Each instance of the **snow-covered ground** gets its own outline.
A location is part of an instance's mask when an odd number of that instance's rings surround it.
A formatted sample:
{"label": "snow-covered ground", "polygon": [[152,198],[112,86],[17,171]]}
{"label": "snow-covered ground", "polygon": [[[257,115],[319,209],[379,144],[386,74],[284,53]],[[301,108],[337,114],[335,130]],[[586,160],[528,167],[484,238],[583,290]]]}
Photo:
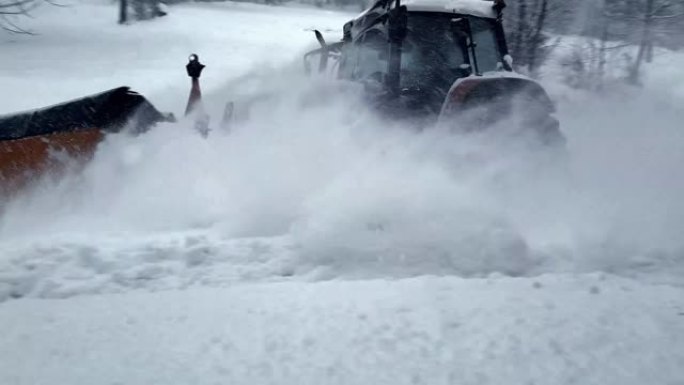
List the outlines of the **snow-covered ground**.
{"label": "snow-covered ground", "polygon": [[681,290],[665,287],[645,287],[633,281],[598,275],[574,277],[553,275],[530,280],[509,278],[462,280],[451,278],[419,278],[406,280],[338,281],[313,284],[285,283],[266,285],[242,285],[223,290],[200,289],[183,291],[73,298],[67,301],[24,300],[7,303],[0,309],[0,378],[3,384],[199,384],[444,384],[485,385],[512,384],[680,384],[682,377],[684,330]]}
{"label": "snow-covered ground", "polygon": [[26,23],[38,36],[0,36],[0,113],[39,106],[121,85],[133,86],[162,110],[181,112],[189,89],[183,66],[189,52],[196,52],[208,66],[202,80],[209,110],[216,115],[223,102],[267,88],[276,96],[229,134],[216,130],[206,140],[191,129],[192,122],[164,125],[138,138],[109,136],[86,169],[55,182],[46,180],[31,191],[4,203],[0,230],[0,384],[637,384],[679,385],[684,382],[684,173],[684,91],[684,54],[659,55],[643,89],[593,95],[571,91],[548,78],[568,140],[567,154],[549,153],[524,142],[504,143],[491,137],[459,137],[435,131],[418,134],[379,122],[351,96],[320,95],[320,85],[301,76],[301,53],[315,44],[311,28],[320,28],[333,41],[350,15],[313,9],[233,3],[190,4],[172,7],[168,18],[123,27],[116,25],[116,8],[112,3],[78,2],[66,8],[43,7]]}

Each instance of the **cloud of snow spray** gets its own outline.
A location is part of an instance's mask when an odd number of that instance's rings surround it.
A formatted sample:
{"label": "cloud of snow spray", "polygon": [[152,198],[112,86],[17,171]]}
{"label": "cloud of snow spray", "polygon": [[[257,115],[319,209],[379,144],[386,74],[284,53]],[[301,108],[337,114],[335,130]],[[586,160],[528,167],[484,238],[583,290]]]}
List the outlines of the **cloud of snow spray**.
{"label": "cloud of snow spray", "polygon": [[[568,139],[568,152],[556,153],[508,135],[455,135],[440,129],[418,132],[382,121],[362,107],[352,88],[347,96],[323,91],[324,84],[309,84],[288,72],[231,85],[230,93],[255,96],[254,89],[276,90],[270,97],[259,100],[245,121],[235,125],[230,134],[215,129],[206,140],[191,129],[191,122],[163,125],[142,136],[110,135],[86,169],[54,185],[46,183],[6,205],[0,235],[6,245],[87,243],[92,248],[109,248],[110,255],[134,255],[131,244],[154,248],[154,242],[170,234],[210,234],[221,239],[284,236],[291,253],[287,275],[313,272],[315,278],[393,276],[428,274],[484,275],[495,272],[517,275],[561,271],[608,271],[629,274],[651,270],[662,272],[681,267],[684,250],[684,204],[680,199],[684,186],[684,134],[680,128],[684,112],[673,103],[658,99],[656,95],[591,96],[561,102],[559,116]],[[229,264],[234,255],[215,244],[206,251]],[[116,235],[122,244],[101,241]],[[34,248],[36,253],[46,253],[46,248]],[[24,245],[10,250],[28,250]],[[220,99],[209,94],[207,101]]]}

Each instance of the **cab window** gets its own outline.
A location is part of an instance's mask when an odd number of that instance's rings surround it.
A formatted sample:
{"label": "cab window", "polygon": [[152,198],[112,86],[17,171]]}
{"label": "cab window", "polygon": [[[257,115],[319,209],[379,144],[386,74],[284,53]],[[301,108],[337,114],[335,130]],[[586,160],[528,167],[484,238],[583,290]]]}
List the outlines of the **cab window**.
{"label": "cab window", "polygon": [[352,74],[352,79],[364,81],[367,80],[375,80],[382,82],[388,70],[388,60],[389,44],[385,36],[378,30],[370,30],[359,40],[355,43],[353,48],[356,59],[356,64],[353,69]]}

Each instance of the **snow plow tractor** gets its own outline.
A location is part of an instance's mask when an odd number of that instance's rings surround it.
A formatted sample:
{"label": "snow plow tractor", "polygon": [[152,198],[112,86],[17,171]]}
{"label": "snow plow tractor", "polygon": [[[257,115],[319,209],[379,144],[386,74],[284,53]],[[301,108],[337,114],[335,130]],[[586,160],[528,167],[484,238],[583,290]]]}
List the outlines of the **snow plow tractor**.
{"label": "snow plow tractor", "polygon": [[557,120],[553,117],[554,106],[546,92],[536,81],[513,72],[513,61],[508,52],[502,21],[505,4],[503,0],[408,0],[403,3],[398,0],[378,0],[374,5],[344,25],[342,40],[329,45],[320,32],[314,31],[321,47],[304,55],[305,70],[309,73],[318,73],[341,80],[361,83],[368,100],[384,115],[393,119],[407,119],[424,127],[426,123],[435,123],[466,132],[488,129],[519,110],[524,130],[531,130],[544,144],[555,144],[564,142]]}
{"label": "snow plow tractor", "polygon": [[[421,128],[437,125],[464,132],[488,130],[512,115],[521,117],[523,130],[531,132],[545,144],[554,145],[565,143],[557,120],[553,117],[554,106],[546,92],[537,82],[513,71],[513,62],[508,52],[502,23],[504,0],[395,0],[378,0],[374,5],[344,25],[342,40],[329,45],[320,32],[314,31],[320,47],[304,55],[305,71],[362,86],[367,103],[386,117],[410,122]],[[125,130],[144,132],[156,123],[174,120],[172,114],[163,114],[142,96],[124,86],[106,92],[43,109],[0,117],[0,194],[14,191],[48,171],[63,169],[70,159],[89,159],[105,134]],[[192,86],[185,114],[194,113],[195,127],[204,137],[209,134],[209,117],[202,108],[199,78],[204,66],[193,53],[186,67]],[[241,113],[234,113],[234,102],[225,106],[221,127],[227,130]]]}

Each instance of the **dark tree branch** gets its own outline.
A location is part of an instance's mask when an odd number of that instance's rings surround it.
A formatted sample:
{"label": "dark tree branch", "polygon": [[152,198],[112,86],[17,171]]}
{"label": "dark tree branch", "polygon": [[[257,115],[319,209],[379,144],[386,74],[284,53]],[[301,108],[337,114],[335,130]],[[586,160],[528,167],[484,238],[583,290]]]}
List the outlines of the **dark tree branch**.
{"label": "dark tree branch", "polygon": [[684,16],[684,13],[678,13],[680,14],[668,15],[656,16],[652,16],[652,19],[655,20],[664,20],[680,18]]}
{"label": "dark tree branch", "polygon": [[24,29],[18,26],[10,20],[8,18],[6,15],[0,15],[2,20],[2,23],[0,24],[0,28],[8,32],[19,34],[34,35],[36,34],[32,32]]}
{"label": "dark tree branch", "polygon": [[663,1],[663,2],[656,6],[653,11],[652,14],[655,15],[659,14],[660,12],[669,8],[673,5],[672,2],[668,1]]}
{"label": "dark tree branch", "polygon": [[30,4],[34,2],[34,0],[18,0],[20,1],[16,1],[9,3],[0,3],[0,9],[15,8],[21,8],[25,5]]}
{"label": "dark tree branch", "polygon": [[31,17],[30,12],[39,6],[41,1],[50,1],[48,0],[11,0],[8,2],[1,2],[4,0],[0,0],[0,29],[11,33],[33,35],[35,34],[17,25],[14,20],[17,16]]}
{"label": "dark tree branch", "polygon": [[52,0],[41,0],[44,2],[52,6],[63,8],[68,8],[71,6],[66,4],[61,4]]}

